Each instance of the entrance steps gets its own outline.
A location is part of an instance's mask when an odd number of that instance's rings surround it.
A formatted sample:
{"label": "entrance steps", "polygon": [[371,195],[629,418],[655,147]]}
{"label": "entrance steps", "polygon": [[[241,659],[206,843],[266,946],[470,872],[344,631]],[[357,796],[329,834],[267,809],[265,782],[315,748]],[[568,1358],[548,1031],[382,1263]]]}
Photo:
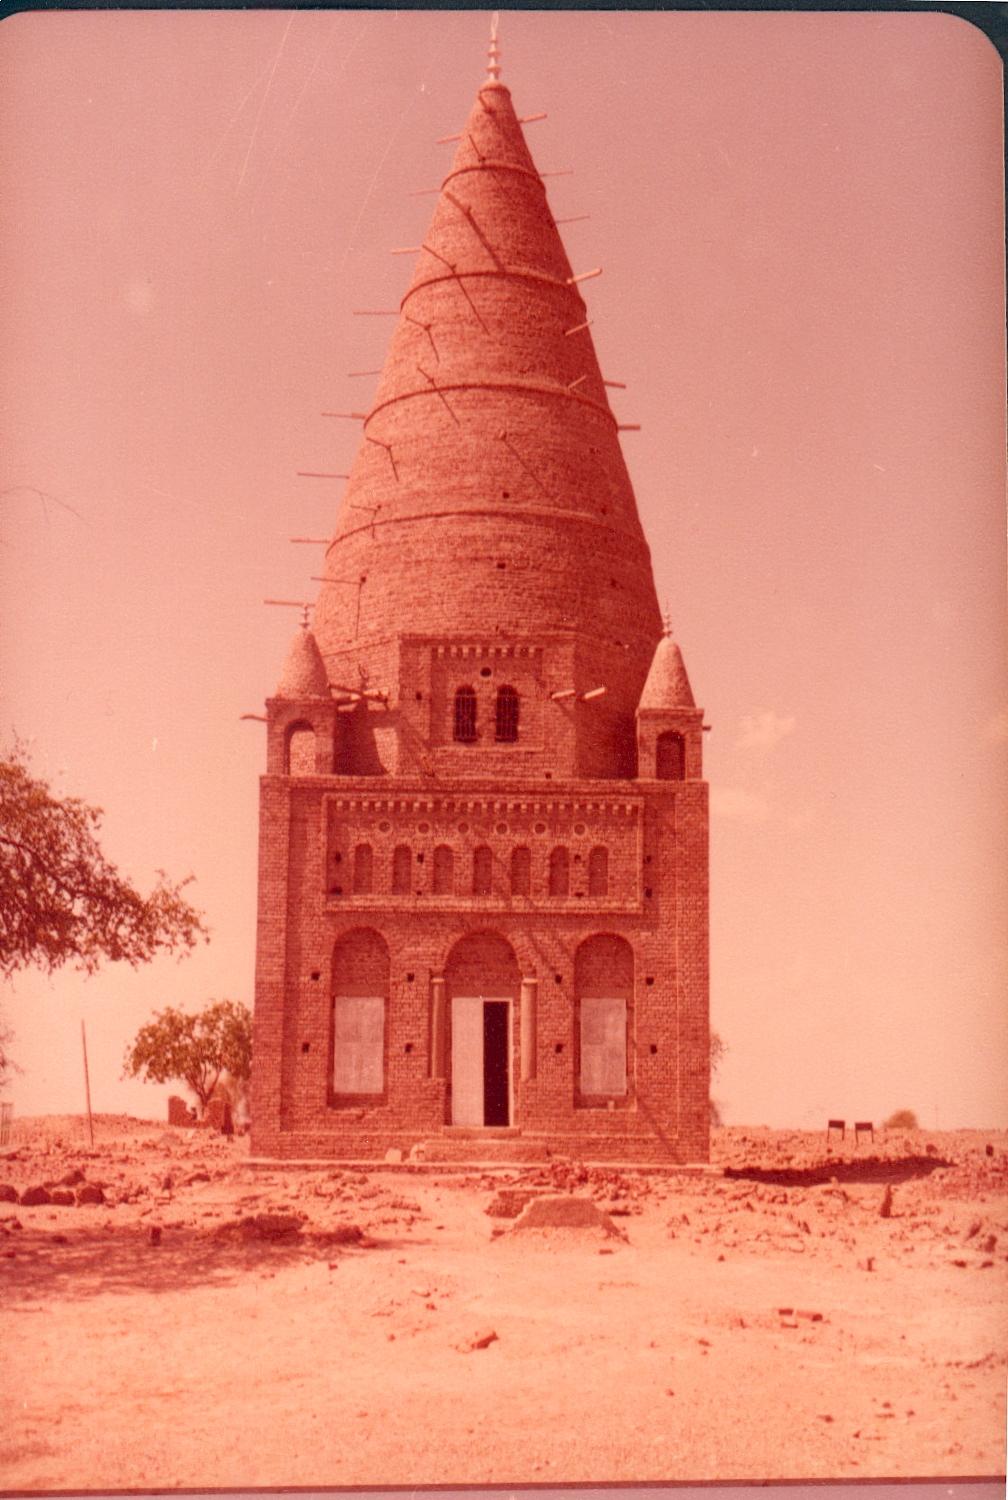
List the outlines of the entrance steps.
{"label": "entrance steps", "polygon": [[544,1141],[524,1136],[519,1129],[511,1127],[477,1127],[445,1126],[439,1135],[425,1139],[410,1154],[410,1159],[431,1163],[469,1162],[492,1163],[532,1163],[549,1161],[551,1155]]}

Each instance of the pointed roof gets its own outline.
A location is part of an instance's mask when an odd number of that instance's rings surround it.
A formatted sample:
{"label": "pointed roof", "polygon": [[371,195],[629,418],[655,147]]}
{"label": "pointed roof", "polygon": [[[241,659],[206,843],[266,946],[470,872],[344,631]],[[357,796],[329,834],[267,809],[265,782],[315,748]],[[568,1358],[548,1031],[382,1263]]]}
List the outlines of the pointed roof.
{"label": "pointed roof", "polygon": [[695,709],[694,698],[679,646],[670,636],[666,635],[658,643],[638,706],[640,710],[663,710],[681,708]]}
{"label": "pointed roof", "polygon": [[649,555],[588,325],[589,316],[506,87],[492,77],[477,92],[408,286],[330,543],[315,623],[323,656],[400,634],[571,634],[613,642],[627,653],[628,683],[642,683],[661,627]]}
{"label": "pointed roof", "polygon": [[312,631],[305,626],[298,630],[291,643],[275,696],[282,699],[321,698],[328,699],[330,695],[327,675],[317,641]]}

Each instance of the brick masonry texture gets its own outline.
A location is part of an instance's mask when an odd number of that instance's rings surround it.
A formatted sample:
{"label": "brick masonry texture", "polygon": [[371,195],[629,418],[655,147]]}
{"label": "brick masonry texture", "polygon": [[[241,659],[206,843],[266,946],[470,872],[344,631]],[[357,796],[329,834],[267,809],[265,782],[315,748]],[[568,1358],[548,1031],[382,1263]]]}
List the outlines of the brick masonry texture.
{"label": "brick masonry texture", "polygon": [[[702,723],[677,646],[663,637],[648,551],[580,295],[506,89],[495,81],[480,88],[408,287],[328,551],[313,628],[296,639],[267,714],[267,767],[261,785],[252,1149],[259,1156],[368,1158],[438,1138],[453,1121],[453,999],[475,996],[511,1002],[507,1054],[509,1126],[553,1152],[598,1160],[695,1161],[708,1158],[708,802],[702,775]],[[580,1092],[581,1002],[611,1000],[626,1023],[626,1088],[604,1098]],[[334,1092],[334,998],[352,1032],[353,999],[383,1003],[378,1093]],[[496,707],[502,687],[517,694],[517,732],[502,735]],[[459,740],[455,695],[472,690],[472,730]]]}

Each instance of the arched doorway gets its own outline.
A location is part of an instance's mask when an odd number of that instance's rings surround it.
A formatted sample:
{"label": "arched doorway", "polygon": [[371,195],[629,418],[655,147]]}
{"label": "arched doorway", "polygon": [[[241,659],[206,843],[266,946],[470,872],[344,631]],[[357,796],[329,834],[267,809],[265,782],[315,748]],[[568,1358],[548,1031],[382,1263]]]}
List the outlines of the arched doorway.
{"label": "arched doorway", "polygon": [[517,960],[509,943],[497,933],[482,930],[458,940],[449,954],[444,971],[448,998],[450,1122],[462,1126],[509,1126],[512,1122],[512,1061],[514,1053],[514,1012],[520,981]]}

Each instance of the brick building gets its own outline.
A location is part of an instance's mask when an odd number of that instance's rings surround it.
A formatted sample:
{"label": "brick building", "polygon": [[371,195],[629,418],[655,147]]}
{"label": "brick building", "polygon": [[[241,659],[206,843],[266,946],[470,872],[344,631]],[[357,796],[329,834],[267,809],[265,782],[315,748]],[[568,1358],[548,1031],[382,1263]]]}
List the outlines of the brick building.
{"label": "brick building", "polygon": [[415,264],[328,550],[312,629],[298,632],[267,714],[267,772],[262,778],[252,1144],[257,1156],[369,1158],[420,1145],[429,1158],[570,1154],[589,1160],[704,1160],[708,1153],[707,787],[702,778],[702,724],[678,647],[663,631],[646,544],[579,290],[492,49],[490,72],[474,103]]}

